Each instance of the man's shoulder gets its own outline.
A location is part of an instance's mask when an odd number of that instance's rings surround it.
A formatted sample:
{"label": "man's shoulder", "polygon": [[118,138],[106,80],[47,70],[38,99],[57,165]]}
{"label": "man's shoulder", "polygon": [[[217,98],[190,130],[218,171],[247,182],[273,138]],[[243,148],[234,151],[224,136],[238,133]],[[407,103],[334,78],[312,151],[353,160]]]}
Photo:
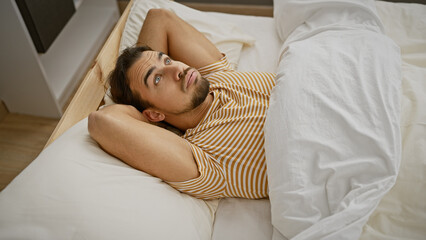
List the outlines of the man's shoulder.
{"label": "man's shoulder", "polygon": [[218,73],[223,72],[234,71],[234,69],[231,65],[226,55],[224,54],[223,53],[223,57],[219,60],[208,65],[200,68],[198,70],[203,77],[207,78],[212,75]]}

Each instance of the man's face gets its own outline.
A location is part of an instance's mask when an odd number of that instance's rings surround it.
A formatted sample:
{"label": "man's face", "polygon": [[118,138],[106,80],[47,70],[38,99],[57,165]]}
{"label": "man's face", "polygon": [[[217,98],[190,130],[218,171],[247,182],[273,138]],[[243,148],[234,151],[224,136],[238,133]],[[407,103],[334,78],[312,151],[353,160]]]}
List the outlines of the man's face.
{"label": "man's face", "polygon": [[190,111],[202,103],[208,95],[209,89],[209,84],[207,80],[201,77],[200,73],[195,69],[179,61],[174,61],[168,56],[160,52],[152,51],[144,51],[141,56],[131,67],[127,73],[132,91],[140,95],[145,100],[154,106],[156,110],[161,111],[166,114],[171,114],[178,115]]}

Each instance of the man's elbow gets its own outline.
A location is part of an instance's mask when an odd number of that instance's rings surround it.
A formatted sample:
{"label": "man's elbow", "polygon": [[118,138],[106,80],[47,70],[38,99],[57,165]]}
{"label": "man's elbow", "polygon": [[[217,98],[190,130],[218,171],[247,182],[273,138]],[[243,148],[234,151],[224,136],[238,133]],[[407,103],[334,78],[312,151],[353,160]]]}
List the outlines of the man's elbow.
{"label": "man's elbow", "polygon": [[161,18],[169,17],[174,13],[171,11],[166,9],[160,8],[151,8],[153,9],[149,9],[149,11],[147,13],[147,18],[156,18],[154,17]]}
{"label": "man's elbow", "polygon": [[88,117],[88,130],[91,137],[98,142],[101,140],[103,136],[106,136],[111,133],[111,129],[117,129],[117,123],[121,121],[118,120],[126,117],[135,111],[138,112],[135,108],[125,105],[114,104],[110,106],[105,107],[100,110],[90,113]]}
{"label": "man's elbow", "polygon": [[100,131],[99,121],[99,117],[100,119],[102,114],[98,111],[97,111],[89,114],[88,119],[88,131],[91,137],[96,140],[98,139]]}

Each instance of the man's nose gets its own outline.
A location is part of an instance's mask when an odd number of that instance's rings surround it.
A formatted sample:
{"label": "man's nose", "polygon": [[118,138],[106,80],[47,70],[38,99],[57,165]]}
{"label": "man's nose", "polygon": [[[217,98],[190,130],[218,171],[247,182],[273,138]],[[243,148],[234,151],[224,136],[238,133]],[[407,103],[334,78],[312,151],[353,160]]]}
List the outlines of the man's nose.
{"label": "man's nose", "polygon": [[182,78],[184,74],[182,69],[179,66],[173,65],[169,66],[167,66],[166,69],[167,73],[170,75],[173,80],[178,81]]}

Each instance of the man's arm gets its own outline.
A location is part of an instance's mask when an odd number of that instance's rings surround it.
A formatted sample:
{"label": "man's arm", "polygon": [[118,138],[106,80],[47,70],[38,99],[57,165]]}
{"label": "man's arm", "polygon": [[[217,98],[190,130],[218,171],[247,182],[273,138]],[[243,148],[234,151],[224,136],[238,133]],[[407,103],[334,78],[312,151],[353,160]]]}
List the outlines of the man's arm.
{"label": "man's arm", "polygon": [[[103,149],[131,166],[167,181],[183,181],[195,178],[199,176],[198,168],[192,154],[191,148],[185,140],[171,132],[150,124],[140,112],[132,106],[120,105],[111,105],[89,115],[89,133],[99,144]],[[156,9],[149,11],[140,34],[139,43],[148,45],[155,50],[163,52],[176,60],[181,61],[192,67],[198,68],[219,60],[222,56],[216,47],[198,31],[169,11]]]}
{"label": "man's arm", "polygon": [[187,142],[183,139],[171,132],[148,123],[144,117],[138,110],[131,106],[118,104],[106,107],[89,115],[89,123],[88,127],[91,137],[98,142],[104,150],[120,159],[129,165],[166,181],[183,181],[195,178],[199,176],[197,165],[193,158],[191,149]]}
{"label": "man's arm", "polygon": [[168,55],[173,59],[184,63],[192,67],[197,68],[205,66],[221,59],[222,55],[215,45],[207,39],[204,35],[170,11],[162,9],[151,9],[148,13],[140,33],[138,41],[138,45],[147,45],[156,51],[160,51]]}

